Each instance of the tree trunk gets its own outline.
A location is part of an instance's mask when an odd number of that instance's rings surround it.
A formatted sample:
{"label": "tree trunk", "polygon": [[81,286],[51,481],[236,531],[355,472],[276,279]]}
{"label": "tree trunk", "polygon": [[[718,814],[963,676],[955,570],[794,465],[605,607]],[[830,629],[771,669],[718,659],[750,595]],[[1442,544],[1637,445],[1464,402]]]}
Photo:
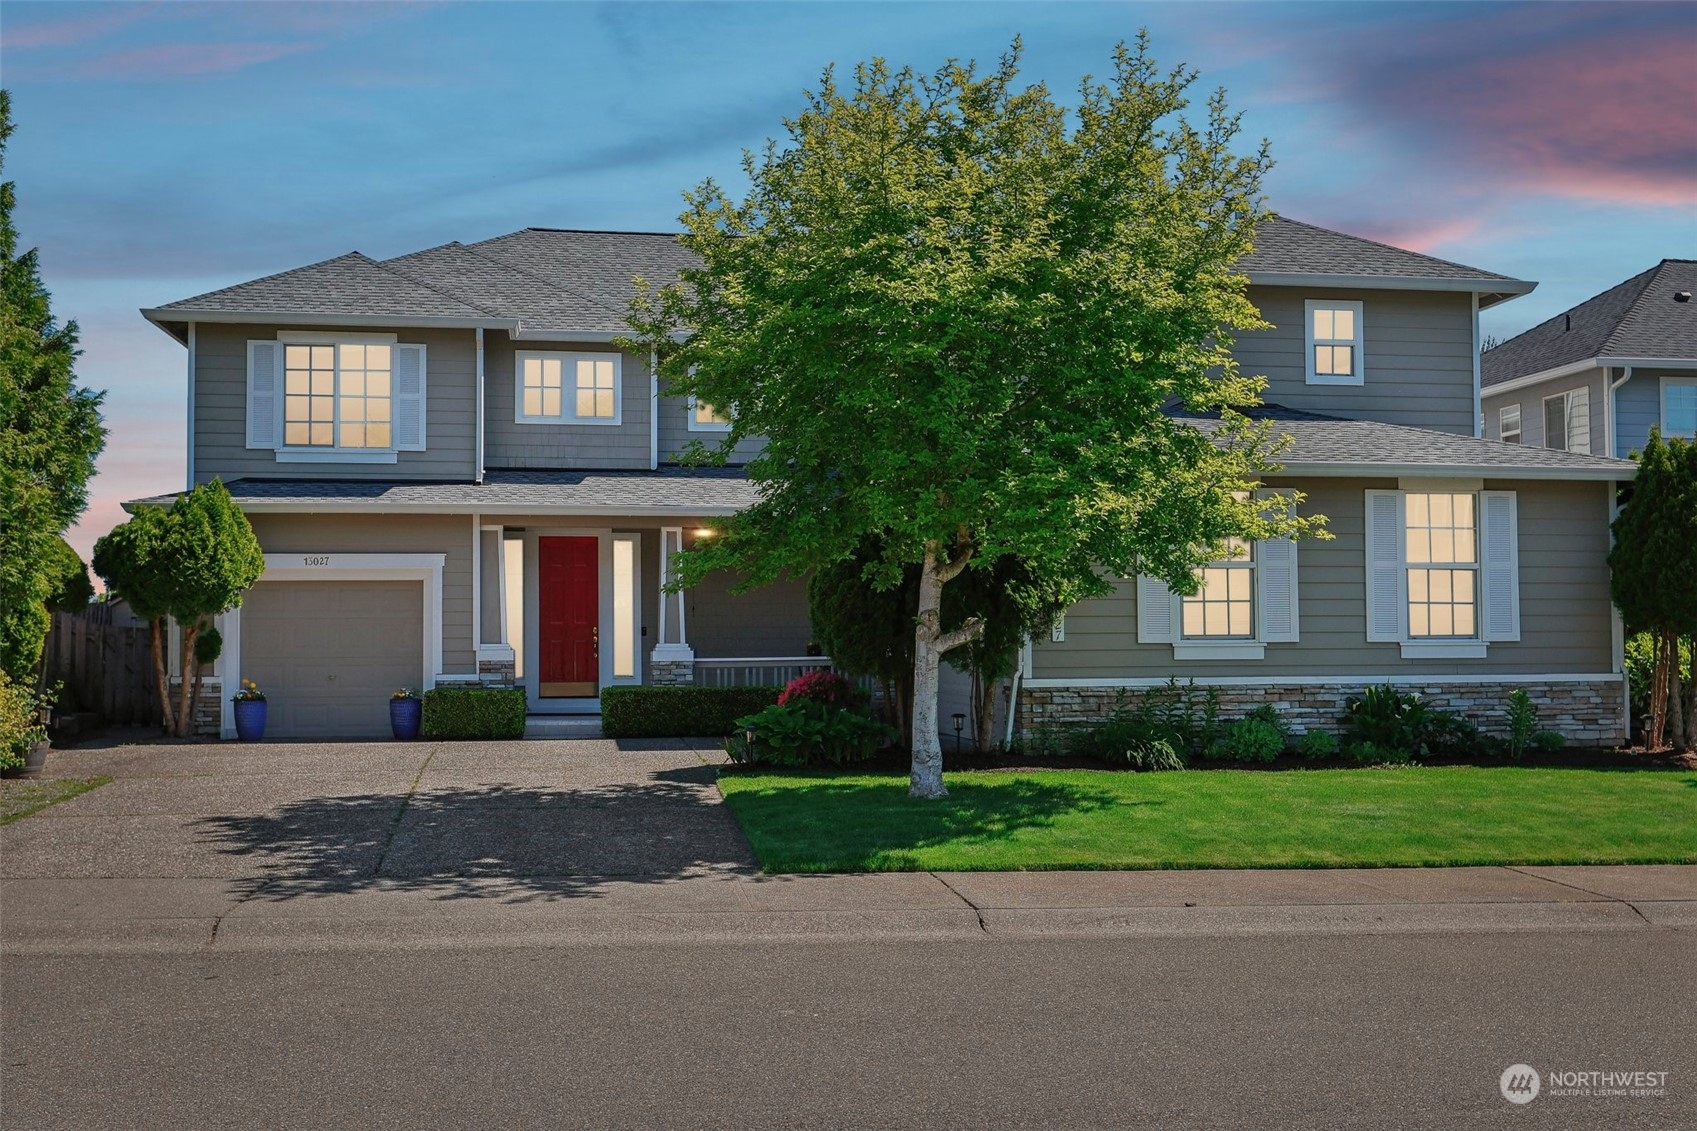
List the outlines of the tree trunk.
{"label": "tree trunk", "polygon": [[151,647],[155,670],[156,680],[162,711],[162,728],[165,733],[172,734],[176,731],[171,701],[164,647],[164,618],[154,618],[149,622]]}
{"label": "tree trunk", "polygon": [[1668,705],[1667,741],[1674,750],[1684,752],[1688,747],[1690,721],[1683,710],[1684,695],[1682,688],[1679,642],[1678,634],[1670,634],[1669,643],[1670,656],[1667,699]]}
{"label": "tree trunk", "polygon": [[1689,674],[1684,683],[1685,750],[1689,753],[1697,749],[1697,638],[1687,637],[1685,641],[1687,655],[1691,657],[1691,665]]}
{"label": "tree trunk", "polygon": [[1646,752],[1652,752],[1661,749],[1664,739],[1667,720],[1667,701],[1669,688],[1670,662],[1669,644],[1670,634],[1658,630],[1655,634],[1655,662],[1652,673],[1649,701],[1649,717],[1646,735]]}
{"label": "tree trunk", "polygon": [[932,799],[948,795],[942,780],[942,754],[938,724],[938,685],[941,657],[948,651],[982,635],[983,625],[980,618],[972,618],[960,628],[946,633],[940,629],[942,586],[964,569],[971,555],[968,548],[958,560],[944,562],[941,543],[928,541],[919,584],[913,695],[910,797]]}
{"label": "tree trunk", "polygon": [[948,794],[942,779],[942,756],[938,728],[938,686],[941,651],[937,649],[943,580],[939,576],[936,552],[928,547],[920,580],[915,655],[910,784],[910,796],[917,798],[940,798]]}
{"label": "tree trunk", "polygon": [[995,710],[996,684],[984,680],[981,674],[975,672],[974,676],[975,704],[975,748],[979,754],[987,754],[992,750]]}
{"label": "tree trunk", "polygon": [[194,658],[194,646],[198,631],[198,620],[184,626],[182,632],[182,663],[180,700],[175,732],[178,737],[186,737],[192,729],[193,713],[191,677],[198,675],[197,668]]}

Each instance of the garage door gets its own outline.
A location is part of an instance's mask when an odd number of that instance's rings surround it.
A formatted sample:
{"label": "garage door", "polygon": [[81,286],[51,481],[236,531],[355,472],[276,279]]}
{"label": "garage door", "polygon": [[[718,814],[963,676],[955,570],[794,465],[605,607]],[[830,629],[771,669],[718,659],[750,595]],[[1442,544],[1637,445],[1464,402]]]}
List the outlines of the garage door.
{"label": "garage door", "polygon": [[241,614],[241,665],[243,677],[256,681],[269,699],[267,737],[288,738],[368,737],[389,735],[388,701],[392,691],[404,686],[418,687],[422,681],[422,581],[261,581],[245,598]]}

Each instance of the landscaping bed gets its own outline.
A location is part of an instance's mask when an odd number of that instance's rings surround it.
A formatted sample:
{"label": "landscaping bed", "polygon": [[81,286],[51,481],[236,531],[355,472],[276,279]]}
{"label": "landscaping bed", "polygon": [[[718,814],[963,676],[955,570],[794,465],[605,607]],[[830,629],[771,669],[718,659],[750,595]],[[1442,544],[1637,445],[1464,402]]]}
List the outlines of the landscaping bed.
{"label": "landscaping bed", "polygon": [[1328,867],[1671,863],[1697,863],[1697,773],[1685,769],[1418,765],[1277,773],[1230,771],[1144,774],[1085,770],[955,771],[945,776],[951,796],[939,802],[909,799],[905,774],[727,771],[719,785],[766,872]]}

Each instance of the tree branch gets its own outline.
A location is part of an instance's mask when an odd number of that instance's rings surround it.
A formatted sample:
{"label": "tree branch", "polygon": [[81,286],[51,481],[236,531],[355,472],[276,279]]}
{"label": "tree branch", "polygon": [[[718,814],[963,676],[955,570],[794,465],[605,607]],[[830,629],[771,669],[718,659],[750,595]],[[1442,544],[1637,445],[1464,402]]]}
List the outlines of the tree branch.
{"label": "tree branch", "polygon": [[961,645],[972,642],[983,635],[985,627],[983,618],[974,616],[968,619],[961,627],[946,633],[938,633],[932,646],[940,653],[945,653]]}

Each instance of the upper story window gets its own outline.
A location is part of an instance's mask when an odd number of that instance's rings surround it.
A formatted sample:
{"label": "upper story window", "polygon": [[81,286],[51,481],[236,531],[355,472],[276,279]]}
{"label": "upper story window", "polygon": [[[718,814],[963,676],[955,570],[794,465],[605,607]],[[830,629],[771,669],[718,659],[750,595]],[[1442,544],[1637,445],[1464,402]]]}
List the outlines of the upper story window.
{"label": "upper story window", "polygon": [[689,408],[689,431],[728,431],[732,425],[729,416],[705,402],[691,397]]}
{"label": "upper story window", "polygon": [[521,351],[516,356],[516,402],[515,421],[519,423],[592,424],[619,424],[622,407],[621,387],[622,357],[615,353],[584,353]]}
{"label": "upper story window", "polygon": [[1232,538],[1228,543],[1227,557],[1195,571],[1200,585],[1196,594],[1182,597],[1182,615],[1181,634],[1184,639],[1230,639],[1247,640],[1254,638],[1254,557],[1251,543]]}
{"label": "upper story window", "polygon": [[1589,388],[1581,387],[1543,399],[1546,438],[1543,446],[1549,449],[1586,453],[1590,453],[1590,427]]}
{"label": "upper story window", "polygon": [[1697,437],[1697,377],[1663,377],[1662,382],[1662,405],[1661,430],[1665,436]]}
{"label": "upper story window", "polygon": [[1499,411],[1499,438],[1503,443],[1522,443],[1521,407],[1519,404],[1502,407]]}
{"label": "upper story window", "polygon": [[1363,304],[1358,301],[1326,300],[1307,300],[1305,304],[1306,378],[1308,384],[1363,385]]}
{"label": "upper story window", "polygon": [[425,346],[398,343],[394,335],[282,331],[275,340],[256,340],[248,342],[247,448],[275,450],[279,462],[396,462],[395,452],[425,449]]}

